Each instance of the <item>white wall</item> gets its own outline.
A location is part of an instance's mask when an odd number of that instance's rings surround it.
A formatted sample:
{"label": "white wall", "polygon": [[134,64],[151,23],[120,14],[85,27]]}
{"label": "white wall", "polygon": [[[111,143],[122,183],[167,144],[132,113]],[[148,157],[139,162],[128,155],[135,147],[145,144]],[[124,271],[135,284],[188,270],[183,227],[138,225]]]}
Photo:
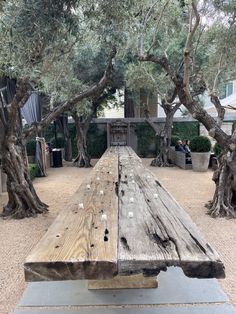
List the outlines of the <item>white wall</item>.
{"label": "white wall", "polygon": [[107,118],[124,118],[124,108],[123,106],[119,108],[118,109],[113,107],[112,109],[112,107],[104,109],[103,115],[100,117]]}
{"label": "white wall", "polygon": [[[233,123],[231,122],[223,122],[221,127],[224,132],[229,135],[233,134],[232,133],[232,129]],[[208,132],[206,128],[201,124],[200,125],[200,129],[199,131],[200,135],[206,136],[209,137],[210,141],[211,141],[212,147],[212,149],[216,141],[211,137],[208,134]]]}

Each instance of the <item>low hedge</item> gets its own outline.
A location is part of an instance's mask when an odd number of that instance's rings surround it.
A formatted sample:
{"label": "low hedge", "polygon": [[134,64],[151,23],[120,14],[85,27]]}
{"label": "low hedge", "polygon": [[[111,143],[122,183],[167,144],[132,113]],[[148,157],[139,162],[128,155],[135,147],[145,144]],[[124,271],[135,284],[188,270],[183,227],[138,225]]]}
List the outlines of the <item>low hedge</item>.
{"label": "low hedge", "polygon": [[28,157],[29,156],[35,156],[36,152],[36,141],[35,139],[31,139],[28,143],[27,141],[26,148]]}
{"label": "low hedge", "polygon": [[50,142],[52,148],[64,148],[65,142],[64,138],[62,136],[58,136],[56,139],[54,138],[51,139]]}
{"label": "low hedge", "polygon": [[180,140],[180,137],[178,136],[173,135],[171,138],[171,146],[175,146],[176,145],[178,140]]}
{"label": "low hedge", "polygon": [[209,152],[211,149],[211,143],[208,137],[204,136],[196,136],[191,140],[190,145],[191,152]]}
{"label": "low hedge", "polygon": [[31,180],[32,180],[36,177],[37,177],[39,169],[37,164],[29,164],[29,167],[28,167],[30,175]]}
{"label": "low hedge", "polygon": [[217,143],[216,142],[213,148],[213,150],[216,156],[218,157],[221,153],[221,148],[219,144]]}
{"label": "low hedge", "polygon": [[138,145],[137,150],[138,155],[145,158],[146,157],[152,156],[154,157],[156,155],[159,148],[159,143],[158,139],[155,135],[155,132],[149,124],[145,123],[136,123],[138,124],[134,124],[135,128],[135,132],[137,137],[137,143]]}

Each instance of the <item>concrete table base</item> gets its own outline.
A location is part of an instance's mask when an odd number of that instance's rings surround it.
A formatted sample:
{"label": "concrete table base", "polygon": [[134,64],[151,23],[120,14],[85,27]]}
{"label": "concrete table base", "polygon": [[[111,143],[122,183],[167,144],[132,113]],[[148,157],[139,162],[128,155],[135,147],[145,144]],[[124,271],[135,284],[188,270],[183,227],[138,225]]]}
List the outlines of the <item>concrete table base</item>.
{"label": "concrete table base", "polygon": [[29,284],[21,300],[14,313],[15,314],[72,314],[76,313],[81,314],[183,314],[236,314],[236,310],[233,306],[229,304],[229,300],[219,285],[218,281],[214,279],[195,279],[187,278],[183,273],[181,269],[170,267],[166,273],[161,273],[158,277],[158,289],[140,289],[88,290],[86,281],[36,282]]}

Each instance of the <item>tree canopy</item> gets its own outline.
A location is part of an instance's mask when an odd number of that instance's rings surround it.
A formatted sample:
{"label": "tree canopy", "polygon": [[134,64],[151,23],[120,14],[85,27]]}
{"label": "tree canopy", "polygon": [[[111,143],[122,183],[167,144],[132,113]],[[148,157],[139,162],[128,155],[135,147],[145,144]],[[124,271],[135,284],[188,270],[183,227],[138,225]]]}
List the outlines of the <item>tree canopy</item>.
{"label": "tree canopy", "polygon": [[[172,102],[177,98],[189,111],[197,119],[205,125],[209,132],[220,144],[224,153],[230,152],[233,157],[236,134],[231,137],[224,133],[221,128],[224,111],[220,104],[219,95],[222,84],[235,77],[236,65],[235,61],[236,49],[235,43],[236,35],[235,0],[223,1],[165,0],[128,1],[94,0],[42,0],[7,0],[0,3],[0,29],[1,37],[0,64],[0,75],[17,79],[17,93],[8,109],[10,126],[5,128],[7,137],[13,146],[21,142],[46,126],[61,113],[77,105],[86,110],[93,103],[108,93],[109,88],[114,90],[126,85],[132,90],[146,89],[148,91],[158,93],[167,104]],[[17,112],[33,89],[45,93],[50,99],[49,112],[38,125],[34,125],[15,141],[16,129]],[[217,121],[206,113],[199,100],[199,96],[207,92],[218,113]],[[113,72],[113,79],[111,82],[111,72]]]}

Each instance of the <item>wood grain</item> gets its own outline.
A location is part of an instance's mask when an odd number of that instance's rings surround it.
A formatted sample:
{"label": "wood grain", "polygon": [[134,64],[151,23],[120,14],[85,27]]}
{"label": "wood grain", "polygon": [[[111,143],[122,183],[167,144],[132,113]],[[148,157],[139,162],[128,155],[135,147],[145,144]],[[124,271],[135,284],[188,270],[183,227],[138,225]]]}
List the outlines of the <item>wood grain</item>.
{"label": "wood grain", "polygon": [[130,147],[110,147],[102,157],[74,195],[67,208],[61,211],[55,221],[41,240],[28,257],[24,265],[26,281],[85,279],[101,280],[113,278],[117,275],[133,275],[142,273],[146,276],[156,276],[161,270],[165,270],[170,266],[180,266],[187,276],[201,278],[224,278],[224,267],[217,254],[203,238],[190,218],[156,178],[142,163],[140,159]]}
{"label": "wood grain", "polygon": [[136,289],[157,288],[158,284],[157,278],[155,277],[150,277],[148,278],[143,276],[142,274],[137,274],[139,275],[127,276],[117,276],[112,279],[106,280],[89,280],[88,283],[88,289],[91,290],[122,289]]}
{"label": "wood grain", "polygon": [[[25,275],[26,281],[58,280],[81,279],[106,279],[111,278],[117,274],[118,209],[117,183],[118,181],[118,155],[115,148],[110,148],[102,157],[74,195],[67,208],[61,211],[55,221],[41,240],[28,257],[24,265]],[[105,214],[108,220],[103,220]]]}
{"label": "wood grain", "polygon": [[180,266],[188,277],[207,278],[222,278],[225,276],[224,271],[224,267],[217,254],[202,237],[194,224],[186,213],[147,168],[143,166],[141,161],[131,148],[127,147],[119,147],[119,171],[120,175],[119,190],[119,241],[118,268],[119,274],[125,275],[135,274],[143,272],[146,276],[158,274],[161,270],[165,270],[169,266]]}

